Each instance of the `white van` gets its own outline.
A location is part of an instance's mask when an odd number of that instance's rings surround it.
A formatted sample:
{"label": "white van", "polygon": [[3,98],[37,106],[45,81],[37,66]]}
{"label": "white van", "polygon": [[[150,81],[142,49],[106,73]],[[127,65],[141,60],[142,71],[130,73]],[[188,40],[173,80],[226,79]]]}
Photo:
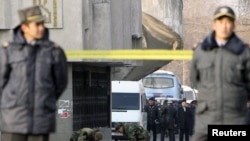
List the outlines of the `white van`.
{"label": "white van", "polygon": [[188,104],[189,103],[190,104],[193,100],[197,100],[197,91],[194,89],[188,86],[184,85],[182,85],[183,91],[183,98],[186,98]]}
{"label": "white van", "polygon": [[116,123],[123,123],[125,122],[130,123],[134,123],[138,124],[142,126],[146,129],[147,123],[147,114],[148,113],[144,112],[144,107],[147,103],[147,101],[145,93],[144,88],[141,82],[137,81],[112,81],[112,96],[111,94],[112,100],[111,99],[112,103],[111,102],[112,108],[112,118],[111,116],[112,125],[113,129]]}

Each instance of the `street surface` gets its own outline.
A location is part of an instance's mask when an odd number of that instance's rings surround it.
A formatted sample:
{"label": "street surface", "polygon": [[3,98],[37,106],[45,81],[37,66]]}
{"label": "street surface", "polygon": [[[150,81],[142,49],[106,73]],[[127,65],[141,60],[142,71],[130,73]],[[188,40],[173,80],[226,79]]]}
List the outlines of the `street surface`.
{"label": "street surface", "polygon": [[[159,132],[157,135],[157,141],[161,141],[160,137],[161,137]],[[175,141],[179,141],[179,135],[177,134],[176,133],[175,138],[176,136]],[[165,137],[164,141],[169,141],[168,137]],[[152,136],[150,141],[154,141],[153,140]],[[190,139],[188,140],[191,140],[191,136]]]}

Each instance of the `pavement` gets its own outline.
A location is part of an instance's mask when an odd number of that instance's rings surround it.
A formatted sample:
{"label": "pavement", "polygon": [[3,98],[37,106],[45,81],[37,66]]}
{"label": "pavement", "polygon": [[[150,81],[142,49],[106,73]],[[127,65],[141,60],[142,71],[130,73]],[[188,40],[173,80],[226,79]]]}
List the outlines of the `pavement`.
{"label": "pavement", "polygon": [[[157,141],[161,141],[161,138],[160,140],[161,136],[159,132],[157,135]],[[175,141],[179,141],[179,135],[177,133],[175,136]],[[169,138],[167,137],[165,137],[164,141],[169,141]],[[153,141],[152,134],[151,136],[151,140],[149,141]],[[122,141],[124,141],[123,139]],[[105,139],[105,141],[106,141],[106,140]],[[111,140],[110,139],[110,141],[111,141]],[[113,139],[113,141],[114,141],[114,140]]]}
{"label": "pavement", "polygon": [[[179,134],[176,134],[175,137],[175,141],[179,141]],[[162,141],[160,140],[161,136],[160,134],[159,134],[157,134],[157,141]],[[167,137],[165,137],[164,141],[169,141],[169,138]],[[191,137],[190,135],[189,141],[191,141]],[[150,141],[153,141],[152,137]],[[185,139],[183,140],[185,141]]]}
{"label": "pavement", "polygon": [[[101,132],[102,131],[104,133],[103,136],[103,140],[101,141],[115,141],[111,139],[111,129],[109,128],[99,128]],[[162,141],[160,140],[161,136],[159,132],[157,135],[157,141]],[[177,133],[175,136],[175,141],[179,141],[179,136]],[[168,137],[165,137],[164,141],[169,141]],[[153,139],[151,135],[151,140],[149,141],[153,141]],[[0,133],[0,138],[1,136],[1,131]],[[190,136],[190,141],[191,141],[191,137]],[[0,140],[1,141],[1,137]]]}
{"label": "pavement", "polygon": [[103,137],[102,141],[112,141],[111,136],[111,128],[99,128],[99,130],[103,133]]}
{"label": "pavement", "polygon": [[[157,141],[161,141],[161,134],[157,134]],[[175,141],[179,141],[179,135],[177,133],[175,136]],[[167,137],[165,137],[164,141],[169,141],[169,138]],[[152,136],[150,141],[154,141],[153,140]]]}

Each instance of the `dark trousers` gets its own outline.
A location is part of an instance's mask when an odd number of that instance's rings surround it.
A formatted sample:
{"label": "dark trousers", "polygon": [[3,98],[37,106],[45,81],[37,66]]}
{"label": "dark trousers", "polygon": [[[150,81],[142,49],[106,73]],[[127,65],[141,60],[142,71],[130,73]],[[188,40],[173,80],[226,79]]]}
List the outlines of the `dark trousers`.
{"label": "dark trousers", "polygon": [[157,129],[156,125],[148,125],[147,128],[148,132],[152,131],[153,133],[153,141],[156,141],[157,137]]}
{"label": "dark trousers", "polygon": [[180,129],[179,137],[179,141],[183,141],[183,136],[185,136],[185,141],[189,141],[189,129],[187,128],[183,129]]}
{"label": "dark trousers", "polygon": [[166,135],[168,135],[167,132],[168,134],[166,127],[161,127],[161,141],[164,141]]}
{"label": "dark trousers", "polygon": [[175,141],[175,129],[168,129],[169,141]]}
{"label": "dark trousers", "polygon": [[179,125],[177,124],[174,128],[174,130],[175,134],[179,134]]}
{"label": "dark trousers", "polygon": [[49,136],[48,134],[42,135],[35,135],[25,134],[21,134],[11,133],[3,132],[1,136],[1,141],[49,141]]}

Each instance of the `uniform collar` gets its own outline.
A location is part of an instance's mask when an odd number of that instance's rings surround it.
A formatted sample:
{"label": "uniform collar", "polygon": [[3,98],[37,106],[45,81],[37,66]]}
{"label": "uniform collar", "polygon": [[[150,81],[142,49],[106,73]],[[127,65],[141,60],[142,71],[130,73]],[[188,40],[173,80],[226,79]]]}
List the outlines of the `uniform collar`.
{"label": "uniform collar", "polygon": [[[243,41],[240,40],[234,32],[232,35],[224,46],[223,48],[224,48],[235,54],[240,54],[244,51],[245,45],[243,42]],[[217,43],[215,39],[215,33],[214,31],[208,35],[203,41],[201,44],[201,48],[204,50],[212,50],[216,48],[218,48],[219,45]]]}
{"label": "uniform collar", "polygon": [[[15,43],[23,45],[28,44],[28,43],[24,37],[23,32],[21,30],[21,25],[19,25],[13,29],[13,39]],[[49,39],[49,31],[46,27],[45,30],[45,32],[43,38],[39,40],[35,41],[35,45],[41,45],[46,43]]]}

